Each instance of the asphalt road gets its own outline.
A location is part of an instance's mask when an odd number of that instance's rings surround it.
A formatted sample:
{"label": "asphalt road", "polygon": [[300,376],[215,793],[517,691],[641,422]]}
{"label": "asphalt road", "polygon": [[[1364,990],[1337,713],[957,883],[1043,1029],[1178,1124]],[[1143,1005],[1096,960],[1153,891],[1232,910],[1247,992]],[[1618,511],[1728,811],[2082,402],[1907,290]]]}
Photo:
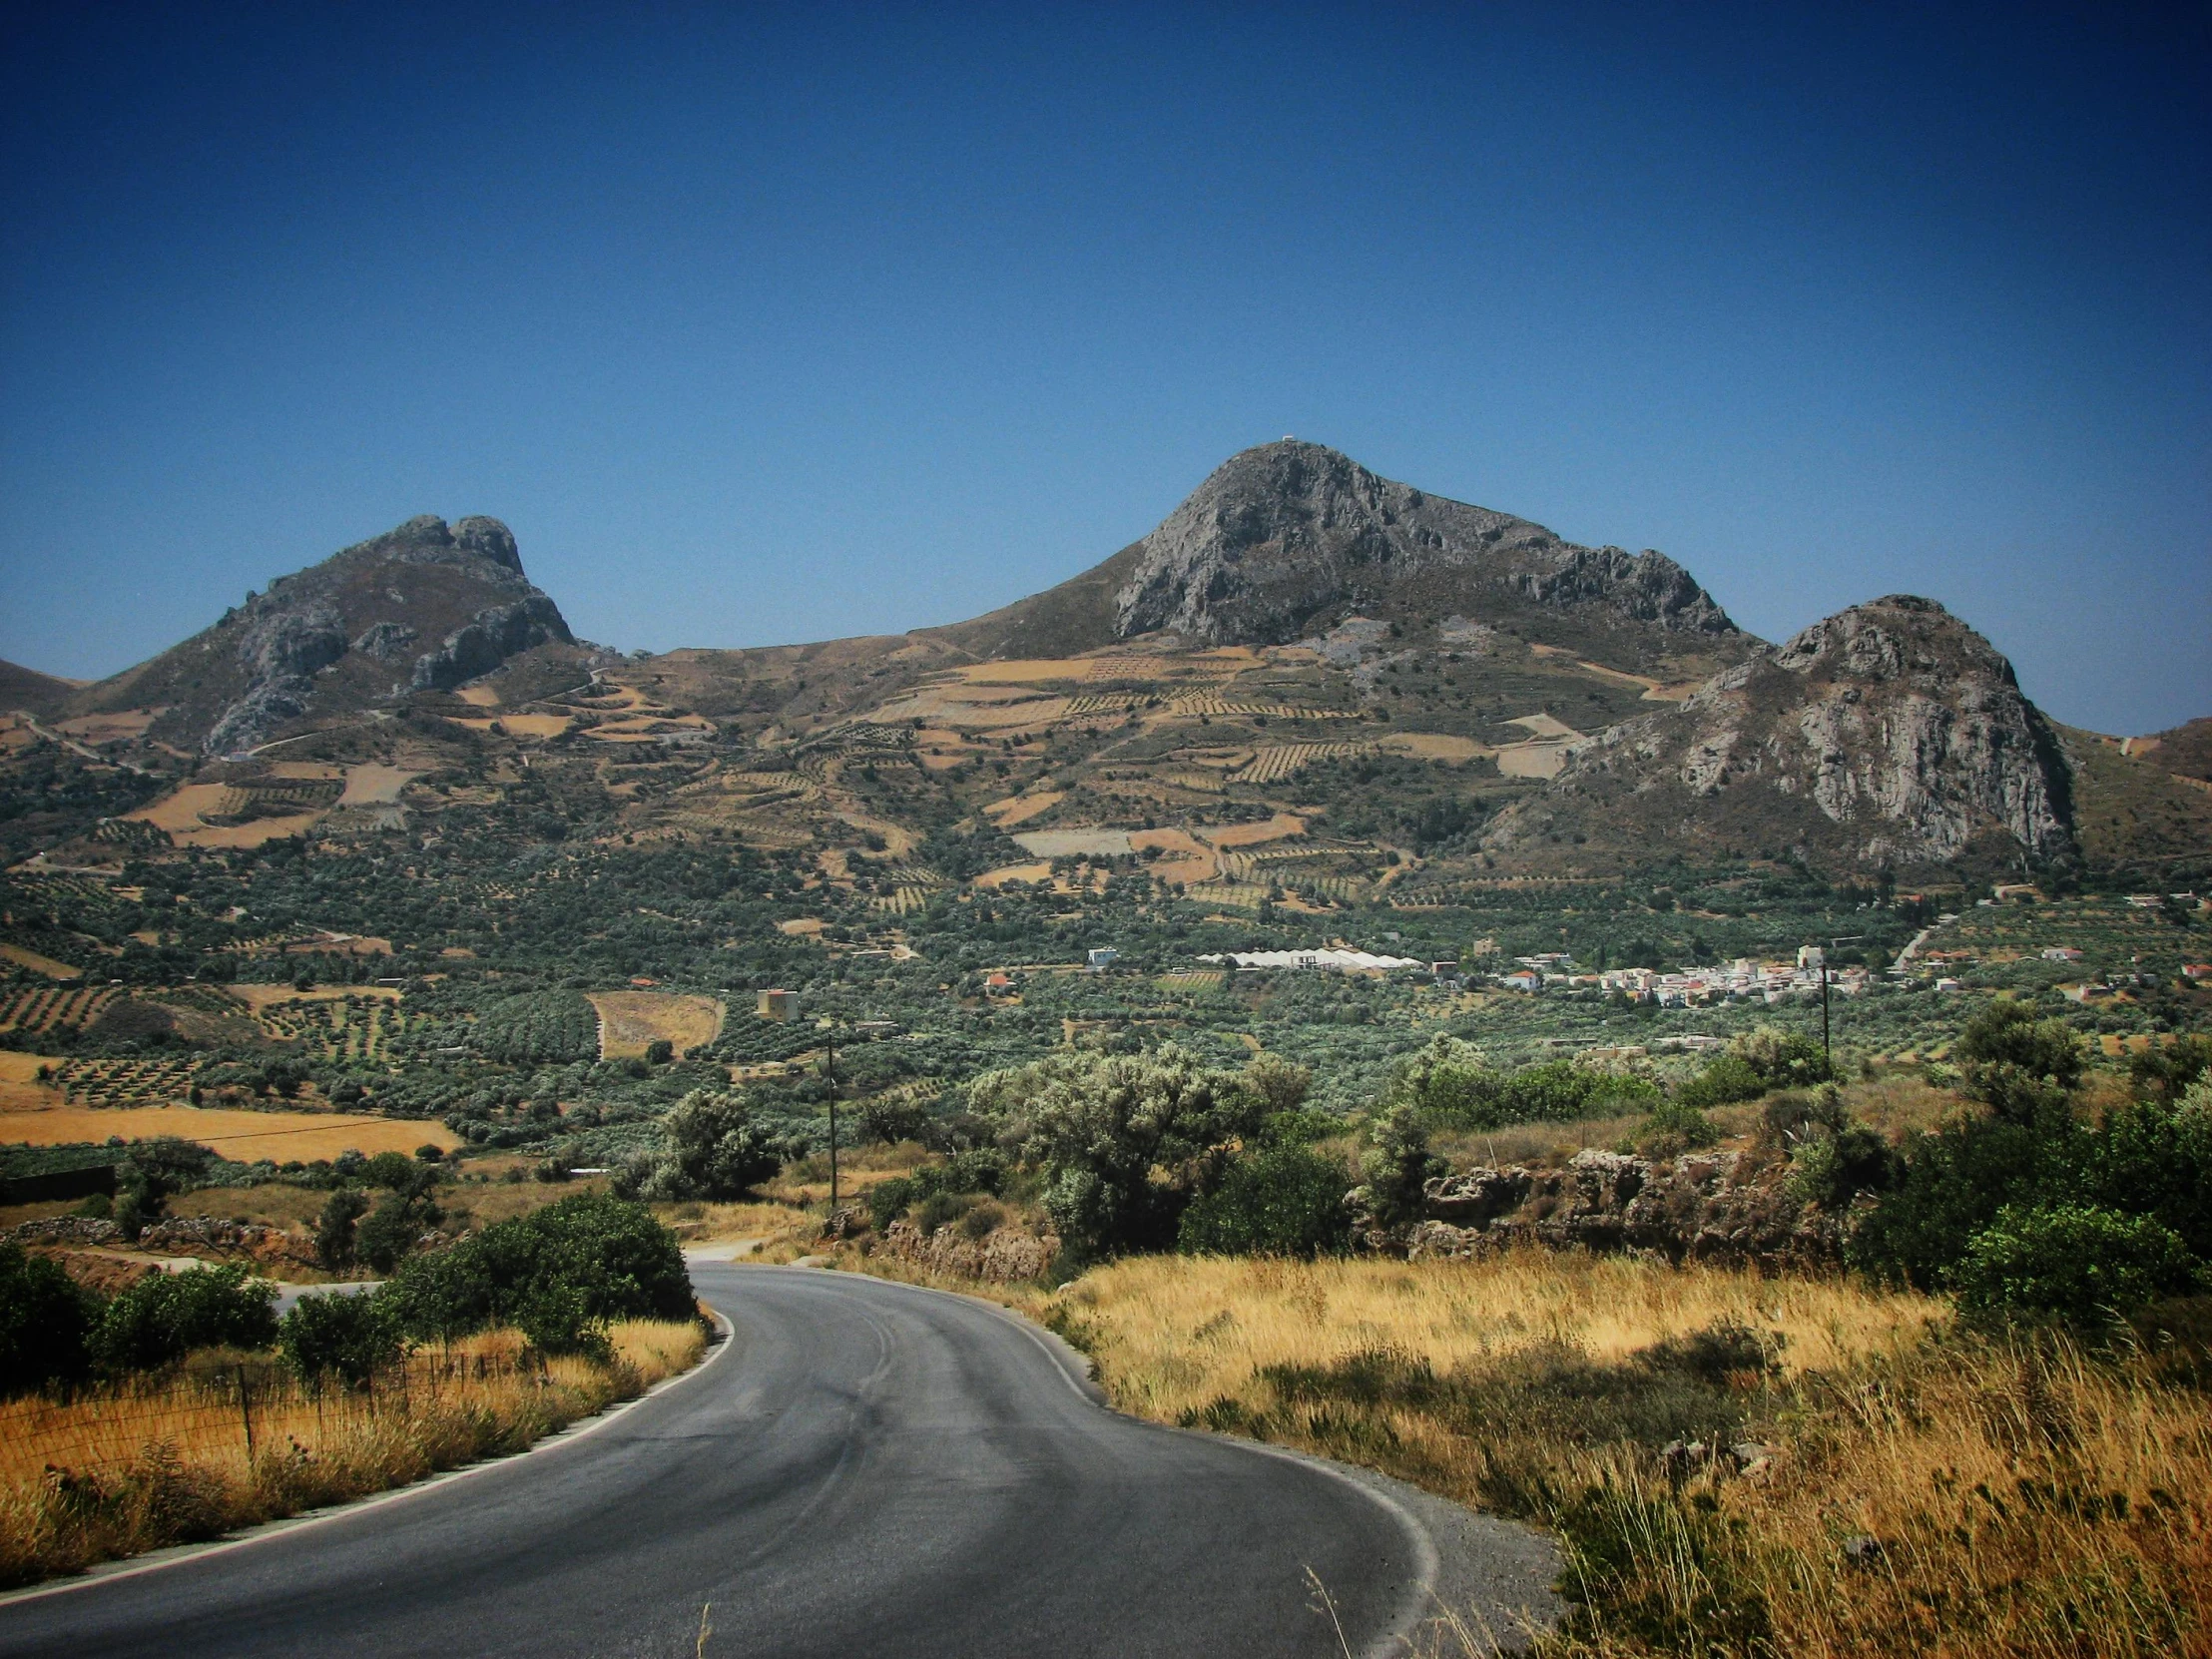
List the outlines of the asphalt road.
{"label": "asphalt road", "polygon": [[[1504,1585],[1541,1584],[1544,1555],[1522,1534],[1453,1537],[1415,1502],[1304,1460],[1134,1421],[1097,1404],[1064,1350],[1010,1317],[977,1303],[840,1273],[697,1264],[694,1283],[737,1333],[703,1370],[586,1433],[459,1478],[156,1567],[0,1605],[0,1655],[136,1656],[404,1654],[960,1656],[1353,1654],[1391,1651],[1437,1590],[1475,1582],[1484,1549],[1499,1554]],[[1327,1590],[1346,1642],[1317,1603],[1308,1570]]]}

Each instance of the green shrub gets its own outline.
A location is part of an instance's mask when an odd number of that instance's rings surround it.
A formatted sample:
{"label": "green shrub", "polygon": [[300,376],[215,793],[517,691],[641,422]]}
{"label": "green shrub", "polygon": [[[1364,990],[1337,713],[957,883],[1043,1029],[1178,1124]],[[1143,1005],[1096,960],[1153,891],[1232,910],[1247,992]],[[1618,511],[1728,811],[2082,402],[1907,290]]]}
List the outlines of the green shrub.
{"label": "green shrub", "polygon": [[386,1195],[356,1229],[353,1249],[358,1259],[379,1274],[389,1274],[413,1250],[424,1231],[434,1223],[435,1213],[424,1201],[393,1192]]}
{"label": "green shrub", "polygon": [[2088,1141],[2059,1102],[2026,1124],[1994,1116],[1972,1117],[1909,1139],[1902,1153],[1902,1171],[1892,1191],[1846,1240],[1847,1260],[1876,1277],[1929,1290],[1945,1289],[1971,1238],[1990,1225],[2007,1204],[2061,1201],[2075,1193]]}
{"label": "green shrub", "polygon": [[1426,1131],[1416,1108],[1402,1102],[1373,1121],[1370,1128],[1371,1147],[1362,1156],[1363,1186],[1355,1191],[1354,1202],[1363,1204],[1385,1229],[1407,1229],[1422,1218],[1425,1181],[1449,1172],[1445,1161],[1429,1153]]}
{"label": "green shrub", "polygon": [[1634,1151],[1648,1159],[1665,1159],[1676,1157],[1688,1151],[1716,1144],[1721,1138],[1721,1130],[1699,1108],[1680,1100],[1662,1100],[1652,1110],[1633,1136]]}
{"label": "green shrub", "polygon": [[1999,999],[1968,1021],[1953,1048],[1952,1061],[1959,1067],[1962,1093],[1989,1106],[1998,1117],[2025,1124],[2061,1105],[2081,1077],[2085,1062],[2080,1036],[2061,1018],[2037,1018],[2032,1007],[2016,1001]]}
{"label": "green shrub", "polygon": [[1902,1161],[1879,1132],[1863,1125],[1848,1125],[1832,1133],[1813,1135],[1801,1140],[1793,1154],[1790,1181],[1793,1191],[1803,1199],[1835,1212],[1848,1208],[1862,1193],[1885,1193],[1897,1182]]}
{"label": "green shrub", "polygon": [[740,1096],[696,1089],[677,1104],[662,1124],[671,1151],[657,1197],[723,1200],[739,1198],[777,1173],[781,1165],[767,1132],[755,1123],[747,1103]]}
{"label": "green shrub", "polygon": [[269,1282],[250,1278],[243,1265],[149,1274],[109,1302],[92,1340],[93,1354],[103,1369],[115,1374],[156,1369],[173,1363],[195,1349],[220,1346],[248,1349],[266,1348],[276,1340],[277,1324],[272,1309],[277,1290]]}
{"label": "green shrub", "polygon": [[609,1196],[584,1193],[568,1197],[524,1217],[494,1224],[438,1253],[408,1259],[377,1294],[388,1299],[399,1331],[410,1338],[454,1338],[506,1322],[557,1333],[607,1321],[632,1318],[685,1319],[697,1316],[695,1299],[677,1240],[641,1205]]}
{"label": "green shrub", "polygon": [[1350,1243],[1350,1219],[1345,1202],[1349,1175],[1339,1162],[1296,1143],[1269,1147],[1235,1160],[1216,1189],[1194,1200],[1181,1217],[1178,1246],[1186,1253],[1311,1257],[1344,1251]]}
{"label": "green shrub", "polygon": [[1700,1073],[1684,1082],[1677,1091],[1676,1100],[1681,1104],[1694,1109],[1758,1099],[1768,1091],[1768,1082],[1748,1061],[1734,1054],[1723,1054],[1708,1064]]}
{"label": "green shrub", "polygon": [[56,1383],[71,1383],[84,1378],[91,1364],[91,1337],[102,1315],[99,1300],[76,1284],[59,1265],[45,1257],[29,1254],[13,1243],[0,1240],[0,1397],[9,1397]]}
{"label": "green shrub", "polygon": [[2116,1110],[2096,1130],[2083,1188],[2092,1201],[2109,1208],[2149,1214],[2177,1235],[2196,1257],[2212,1262],[2212,1079],[2191,1083],[2177,1100],[2154,1097]]}
{"label": "green shrub", "polygon": [[286,1362],[298,1377],[311,1382],[332,1374],[355,1387],[365,1383],[377,1371],[397,1361],[404,1348],[394,1306],[382,1291],[371,1293],[310,1295],[301,1298],[279,1324],[277,1341]]}
{"label": "green shrub", "polygon": [[2174,1233],[2149,1216],[2125,1214],[2095,1206],[2066,1204],[2043,1207],[2008,1207],[1972,1239],[1954,1276],[1964,1305],[1984,1310],[2047,1315],[2084,1325],[2130,1314],[2161,1297],[2188,1293],[2202,1282],[2203,1268]]}
{"label": "green shrub", "polygon": [[357,1221],[370,1208],[366,1196],[356,1187],[343,1187],[331,1193],[321,1209],[315,1236],[316,1259],[326,1268],[335,1271],[351,1266],[355,1258]]}

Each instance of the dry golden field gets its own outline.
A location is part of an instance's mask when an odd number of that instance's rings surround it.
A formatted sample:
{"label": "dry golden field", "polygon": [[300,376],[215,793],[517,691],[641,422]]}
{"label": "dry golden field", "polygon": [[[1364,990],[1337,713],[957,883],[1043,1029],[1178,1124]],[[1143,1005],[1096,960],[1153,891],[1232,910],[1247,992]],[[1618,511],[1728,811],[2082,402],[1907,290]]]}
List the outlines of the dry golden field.
{"label": "dry golden field", "polygon": [[601,1050],[603,1058],[643,1057],[650,1042],[661,1038],[670,1041],[679,1055],[694,1046],[712,1042],[720,1032],[725,1010],[724,1003],[710,997],[641,991],[591,993],[590,999],[601,1018]]}
{"label": "dry golden field", "polygon": [[332,1158],[350,1148],[370,1155],[384,1150],[410,1152],[429,1142],[448,1150],[463,1143],[441,1123],[326,1113],[268,1112],[175,1106],[136,1108],[23,1107],[0,1102],[0,1141],[41,1145],[172,1136],[196,1142],[235,1162],[251,1162],[266,1158],[279,1163]]}
{"label": "dry golden field", "polygon": [[[1548,1525],[1563,1539],[1570,1622],[1536,1642],[1539,1655],[1915,1655],[2157,1656],[2212,1654],[2212,1439],[2199,1359],[2167,1347],[2094,1357],[2063,1338],[1980,1335],[1956,1326],[1941,1303],[1835,1279],[1785,1277],[1533,1252],[1474,1263],[1279,1262],[1142,1257],[1094,1270],[1061,1290],[983,1290],[1064,1333],[1091,1354],[1116,1405],[1152,1419],[1252,1435],[1382,1469],[1464,1502]],[[1659,1437],[1670,1432],[1768,1457],[1660,1456]],[[1485,1633],[1466,1630],[1430,1648],[1436,1655],[1490,1652]],[[867,1262],[870,1271],[920,1279],[897,1263]]]}
{"label": "dry golden field", "polygon": [[609,1328],[615,1361],[605,1367],[580,1359],[542,1360],[527,1352],[519,1332],[501,1331],[413,1355],[366,1389],[308,1388],[264,1356],[200,1356],[179,1375],[58,1401],[35,1396],[0,1404],[0,1584],[19,1584],[165,1545],[192,1541],[399,1485],[489,1455],[512,1451],[698,1363],[706,1340],[696,1324],[634,1321]]}

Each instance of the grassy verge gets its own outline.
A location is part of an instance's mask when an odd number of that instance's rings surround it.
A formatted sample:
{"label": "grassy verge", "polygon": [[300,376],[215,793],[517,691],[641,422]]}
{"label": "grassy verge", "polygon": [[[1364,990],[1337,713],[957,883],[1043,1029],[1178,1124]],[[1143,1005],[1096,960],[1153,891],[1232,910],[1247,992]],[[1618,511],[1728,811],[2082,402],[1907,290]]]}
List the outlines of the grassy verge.
{"label": "grassy verge", "polygon": [[1058,1292],[962,1285],[1039,1318],[1091,1354],[1117,1406],[1152,1419],[1250,1435],[1377,1467],[1475,1506],[1548,1525],[1564,1541],[1570,1622],[1538,1643],[1542,1655],[2164,1655],[2212,1653],[2204,1606],[2212,1579],[2212,1449],[2201,1371],[2170,1347],[2094,1356],[2061,1339],[1984,1337],[1955,1327],[1941,1304],[1837,1279],[1789,1278],[1534,1252],[1471,1263],[1279,1262],[1143,1257],[1096,1270]]}
{"label": "grassy verge", "polygon": [[516,1332],[503,1330],[417,1353],[361,1390],[305,1387],[265,1356],[201,1355],[174,1376],[58,1401],[34,1397],[0,1404],[0,1586],[21,1585],[167,1545],[215,1538],[233,1530],[394,1487],[483,1457],[513,1451],[699,1363],[706,1339],[695,1324],[634,1320],[611,1326],[612,1363],[538,1358]]}

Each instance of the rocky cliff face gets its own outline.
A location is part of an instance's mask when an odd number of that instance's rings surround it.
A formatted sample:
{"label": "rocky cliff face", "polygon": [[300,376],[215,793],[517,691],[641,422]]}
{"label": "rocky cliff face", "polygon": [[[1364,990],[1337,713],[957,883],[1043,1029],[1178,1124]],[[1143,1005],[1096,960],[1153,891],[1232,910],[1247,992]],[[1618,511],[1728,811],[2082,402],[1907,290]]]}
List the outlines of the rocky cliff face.
{"label": "rocky cliff face", "polygon": [[1241,452],[1223,464],[1153,532],[1087,572],[995,613],[920,636],[984,657],[1072,654],[1163,631],[1205,644],[1282,644],[1319,632],[1351,615],[1433,623],[1455,616],[1512,624],[1530,639],[1577,649],[1600,649],[1615,664],[1690,654],[1732,660],[1747,642],[1719,606],[1680,566],[1660,554],[1575,546],[1530,521],[1439,497],[1381,477],[1326,446],[1289,439]]}
{"label": "rocky cliff face", "polygon": [[2075,857],[2069,774],[2049,724],[2020,693],[2010,665],[1986,640],[1930,600],[1900,594],[1851,608],[1711,679],[1679,706],[1613,727],[1576,748],[1546,795],[1503,815],[1485,842],[1497,851],[1527,854],[1556,846],[1567,859],[1693,849],[1743,853],[1794,849],[1824,860],[1895,869],[1985,859],[1997,868]]}
{"label": "rocky cliff face", "polygon": [[214,756],[250,749],[291,722],[317,715],[350,711],[421,689],[448,689],[541,645],[575,643],[558,607],[525,576],[515,539],[505,524],[488,517],[467,517],[452,525],[425,514],[273,584],[208,630],[133,670],[76,695],[75,713],[150,706],[166,709],[154,735]]}
{"label": "rocky cliff face", "polygon": [[1733,636],[1737,630],[1715,601],[1677,564],[1656,553],[1578,547],[1523,519],[1445,499],[1380,477],[1340,453],[1317,444],[1287,440],[1243,452],[1226,462],[1138,546],[1133,570],[1113,596],[1114,626],[1120,638],[1162,629],[1212,643],[1282,643],[1352,610],[1382,615],[1405,608],[1436,618],[1451,612],[1544,611],[1579,613],[1605,625],[1639,625],[1681,635]]}

